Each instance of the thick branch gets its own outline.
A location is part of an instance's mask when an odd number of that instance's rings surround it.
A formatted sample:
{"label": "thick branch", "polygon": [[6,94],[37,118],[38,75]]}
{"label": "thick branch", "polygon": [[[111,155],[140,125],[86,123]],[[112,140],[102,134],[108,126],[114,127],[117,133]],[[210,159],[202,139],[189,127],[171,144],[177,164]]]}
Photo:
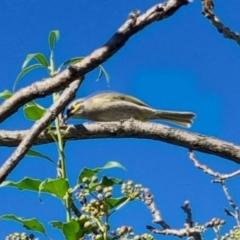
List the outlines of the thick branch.
{"label": "thick branch", "polygon": [[51,106],[40,120],[36,121],[30,130],[29,130],[27,135],[23,136],[22,140],[16,149],[13,153],[5,162],[0,169],[0,183],[1,183],[5,180],[8,175],[17,165],[20,161],[25,155],[37,138],[41,132],[45,130],[49,125],[63,110],[66,106],[75,96],[76,92],[78,89],[82,80],[78,79],[71,83],[69,87],[65,89],[57,101]]}
{"label": "thick branch", "polygon": [[82,60],[82,61],[74,65],[69,69],[66,70],[52,78],[49,78],[43,81],[36,82],[31,85],[20,90],[16,93],[10,98],[5,101],[0,107],[0,123],[2,122],[10,116],[26,103],[34,99],[44,97],[56,91],[63,90],[73,81],[84,75],[98,66],[104,62],[108,59],[120,49],[123,47],[129,38],[153,22],[158,21],[171,16],[174,13],[182,6],[188,4],[188,0],[169,0],[162,4],[158,4],[151,8],[145,13],[139,16],[133,13],[129,18],[118,30],[107,43]]}
{"label": "thick branch", "polygon": [[[189,132],[182,130],[173,128],[160,124],[148,122],[141,122],[133,120],[127,120],[120,122],[98,123],[85,123],[81,125],[71,125],[64,138],[66,141],[73,140],[108,138],[136,138],[157,140],[194,150],[214,155],[228,159],[240,165],[240,146],[211,137]],[[0,131],[0,146],[17,146],[25,136],[30,133],[26,130],[24,131]],[[46,132],[42,132],[33,144],[38,145],[53,142],[52,137]]]}

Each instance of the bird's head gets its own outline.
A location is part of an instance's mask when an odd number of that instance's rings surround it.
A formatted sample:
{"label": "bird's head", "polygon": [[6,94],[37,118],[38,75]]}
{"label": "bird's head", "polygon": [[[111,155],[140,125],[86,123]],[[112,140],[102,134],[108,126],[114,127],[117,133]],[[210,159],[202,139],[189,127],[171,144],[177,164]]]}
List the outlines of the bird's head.
{"label": "bird's head", "polygon": [[80,118],[82,113],[83,113],[84,109],[84,98],[80,98],[82,99],[76,99],[75,101],[71,102],[67,108],[67,109],[66,113],[64,117],[64,120],[66,120],[70,118]]}

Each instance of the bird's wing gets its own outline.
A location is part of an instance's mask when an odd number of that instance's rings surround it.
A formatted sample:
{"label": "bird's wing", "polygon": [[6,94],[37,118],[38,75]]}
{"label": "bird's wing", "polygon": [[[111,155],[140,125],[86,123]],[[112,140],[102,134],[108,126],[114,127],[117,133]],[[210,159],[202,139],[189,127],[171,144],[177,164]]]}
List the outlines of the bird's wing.
{"label": "bird's wing", "polygon": [[[119,100],[129,102],[142,106],[148,107],[150,106],[140,100],[134,97],[127,95],[115,92],[108,92],[106,93],[102,93],[98,94],[98,96],[96,95],[95,97],[100,97],[106,101]],[[110,94],[107,94],[108,93]],[[112,95],[113,94],[115,95]]]}

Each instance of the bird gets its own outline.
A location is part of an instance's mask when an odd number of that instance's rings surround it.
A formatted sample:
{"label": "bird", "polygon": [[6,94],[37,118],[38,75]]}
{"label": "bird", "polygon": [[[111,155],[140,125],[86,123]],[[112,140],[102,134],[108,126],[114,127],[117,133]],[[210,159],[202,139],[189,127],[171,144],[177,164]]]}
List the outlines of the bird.
{"label": "bird", "polygon": [[70,118],[77,119],[87,119],[93,121],[103,122],[118,121],[130,119],[133,119],[141,121],[147,121],[157,119],[170,122],[184,127],[190,127],[192,124],[196,114],[191,112],[169,111],[155,109],[151,107],[139,99],[132,96],[121,93],[115,92],[103,92],[100,93],[77,99],[70,103],[67,109],[66,113],[64,117],[64,121]]}

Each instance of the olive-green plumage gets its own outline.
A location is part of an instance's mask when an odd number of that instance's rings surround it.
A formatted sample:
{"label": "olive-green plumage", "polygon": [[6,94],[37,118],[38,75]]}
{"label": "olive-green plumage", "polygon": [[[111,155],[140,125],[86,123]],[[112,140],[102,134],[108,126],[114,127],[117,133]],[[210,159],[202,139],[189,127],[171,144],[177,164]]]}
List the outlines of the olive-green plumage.
{"label": "olive-green plumage", "polygon": [[95,121],[101,121],[106,122],[123,120],[133,118],[137,120],[143,121],[147,121],[153,119],[158,119],[171,122],[185,127],[190,127],[193,121],[193,119],[196,115],[192,112],[188,112],[166,111],[154,109],[149,106],[143,102],[136,98],[131,96],[119,93],[113,92],[106,92],[75,100],[68,106],[66,115],[65,115],[64,119],[72,118],[83,119],[87,119]]}

